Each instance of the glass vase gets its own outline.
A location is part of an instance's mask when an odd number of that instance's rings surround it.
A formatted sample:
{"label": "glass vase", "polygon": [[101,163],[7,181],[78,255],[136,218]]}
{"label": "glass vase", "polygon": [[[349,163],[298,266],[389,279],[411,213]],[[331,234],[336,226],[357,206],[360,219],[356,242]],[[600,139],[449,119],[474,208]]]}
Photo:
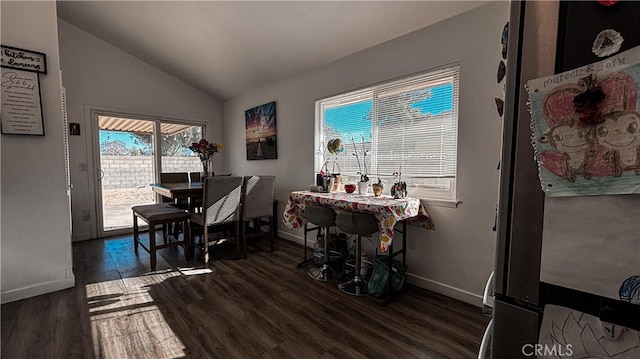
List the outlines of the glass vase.
{"label": "glass vase", "polygon": [[213,176],[213,168],[212,161],[210,160],[204,160],[206,161],[201,161],[203,169],[203,170],[201,174],[201,179],[208,177]]}

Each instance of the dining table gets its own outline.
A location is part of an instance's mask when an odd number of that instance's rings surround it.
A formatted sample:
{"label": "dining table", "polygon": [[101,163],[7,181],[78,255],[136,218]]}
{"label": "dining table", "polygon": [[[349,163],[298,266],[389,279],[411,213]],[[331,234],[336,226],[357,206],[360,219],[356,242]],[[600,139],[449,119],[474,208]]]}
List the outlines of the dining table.
{"label": "dining table", "polygon": [[203,192],[203,186],[201,182],[179,182],[177,183],[154,183],[150,184],[150,186],[154,192],[159,194],[165,197],[173,199],[177,199],[202,198]]}
{"label": "dining table", "polygon": [[[187,182],[165,183],[151,183],[150,186],[154,192],[168,198],[176,200],[187,200],[189,204],[189,212],[195,212],[196,203],[203,198],[203,183],[199,182]],[[273,199],[273,206],[271,218],[275,221],[278,203],[277,199]]]}
{"label": "dining table", "polygon": [[320,205],[343,211],[370,213],[375,216],[378,221],[380,234],[380,248],[382,252],[386,252],[392,244],[395,233],[395,225],[400,222],[428,229],[434,229],[434,224],[424,206],[418,198],[396,198],[386,195],[377,196],[371,195],[362,195],[357,193],[335,192],[292,191],[290,195],[282,216],[282,221],[286,227],[293,230],[303,228],[307,222],[304,216],[304,208],[308,205]]}

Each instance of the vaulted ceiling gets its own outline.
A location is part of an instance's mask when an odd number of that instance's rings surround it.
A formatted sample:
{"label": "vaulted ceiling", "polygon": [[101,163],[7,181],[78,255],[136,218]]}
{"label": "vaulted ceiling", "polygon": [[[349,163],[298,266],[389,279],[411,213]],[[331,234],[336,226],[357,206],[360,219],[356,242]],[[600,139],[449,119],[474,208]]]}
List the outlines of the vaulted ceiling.
{"label": "vaulted ceiling", "polygon": [[235,97],[252,89],[312,70],[369,47],[379,44],[479,6],[488,1],[218,1],[57,1],[58,17],[177,78],[223,101]]}

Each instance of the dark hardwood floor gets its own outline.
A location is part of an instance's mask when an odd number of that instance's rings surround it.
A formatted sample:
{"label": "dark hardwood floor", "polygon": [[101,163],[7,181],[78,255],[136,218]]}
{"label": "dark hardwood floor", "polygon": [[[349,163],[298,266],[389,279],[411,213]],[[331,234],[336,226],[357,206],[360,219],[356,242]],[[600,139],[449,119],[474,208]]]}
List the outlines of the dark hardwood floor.
{"label": "dark hardwood floor", "polygon": [[314,281],[307,276],[305,269],[295,269],[302,256],[302,247],[282,239],[276,241],[276,252],[250,251],[247,259],[235,260],[217,256],[207,272],[198,261],[201,257],[197,255],[194,261],[185,262],[181,249],[166,249],[159,252],[157,272],[149,272],[149,255],[142,250],[136,256],[130,236],[73,243],[73,262],[77,285],[73,288],[2,305],[1,342],[1,358],[350,358],[476,358],[482,333],[488,321],[478,308],[410,285],[387,306],[381,307],[378,301],[370,297],[354,297],[341,293],[334,284]]}

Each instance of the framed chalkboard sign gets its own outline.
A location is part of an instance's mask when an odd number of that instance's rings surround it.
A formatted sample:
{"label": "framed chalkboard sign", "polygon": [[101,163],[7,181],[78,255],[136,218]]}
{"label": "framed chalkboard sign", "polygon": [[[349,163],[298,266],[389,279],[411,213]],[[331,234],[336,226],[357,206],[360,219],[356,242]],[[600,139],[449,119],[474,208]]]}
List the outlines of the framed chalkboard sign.
{"label": "framed chalkboard sign", "polygon": [[40,90],[39,73],[12,69],[3,67],[0,74],[1,106],[2,110],[0,114],[0,128],[2,134],[32,135],[36,135],[40,136],[44,135],[44,130]]}
{"label": "framed chalkboard sign", "polygon": [[1,51],[0,66],[6,68],[46,74],[47,73],[46,66],[46,56],[44,53],[28,50],[2,45],[1,45]]}

